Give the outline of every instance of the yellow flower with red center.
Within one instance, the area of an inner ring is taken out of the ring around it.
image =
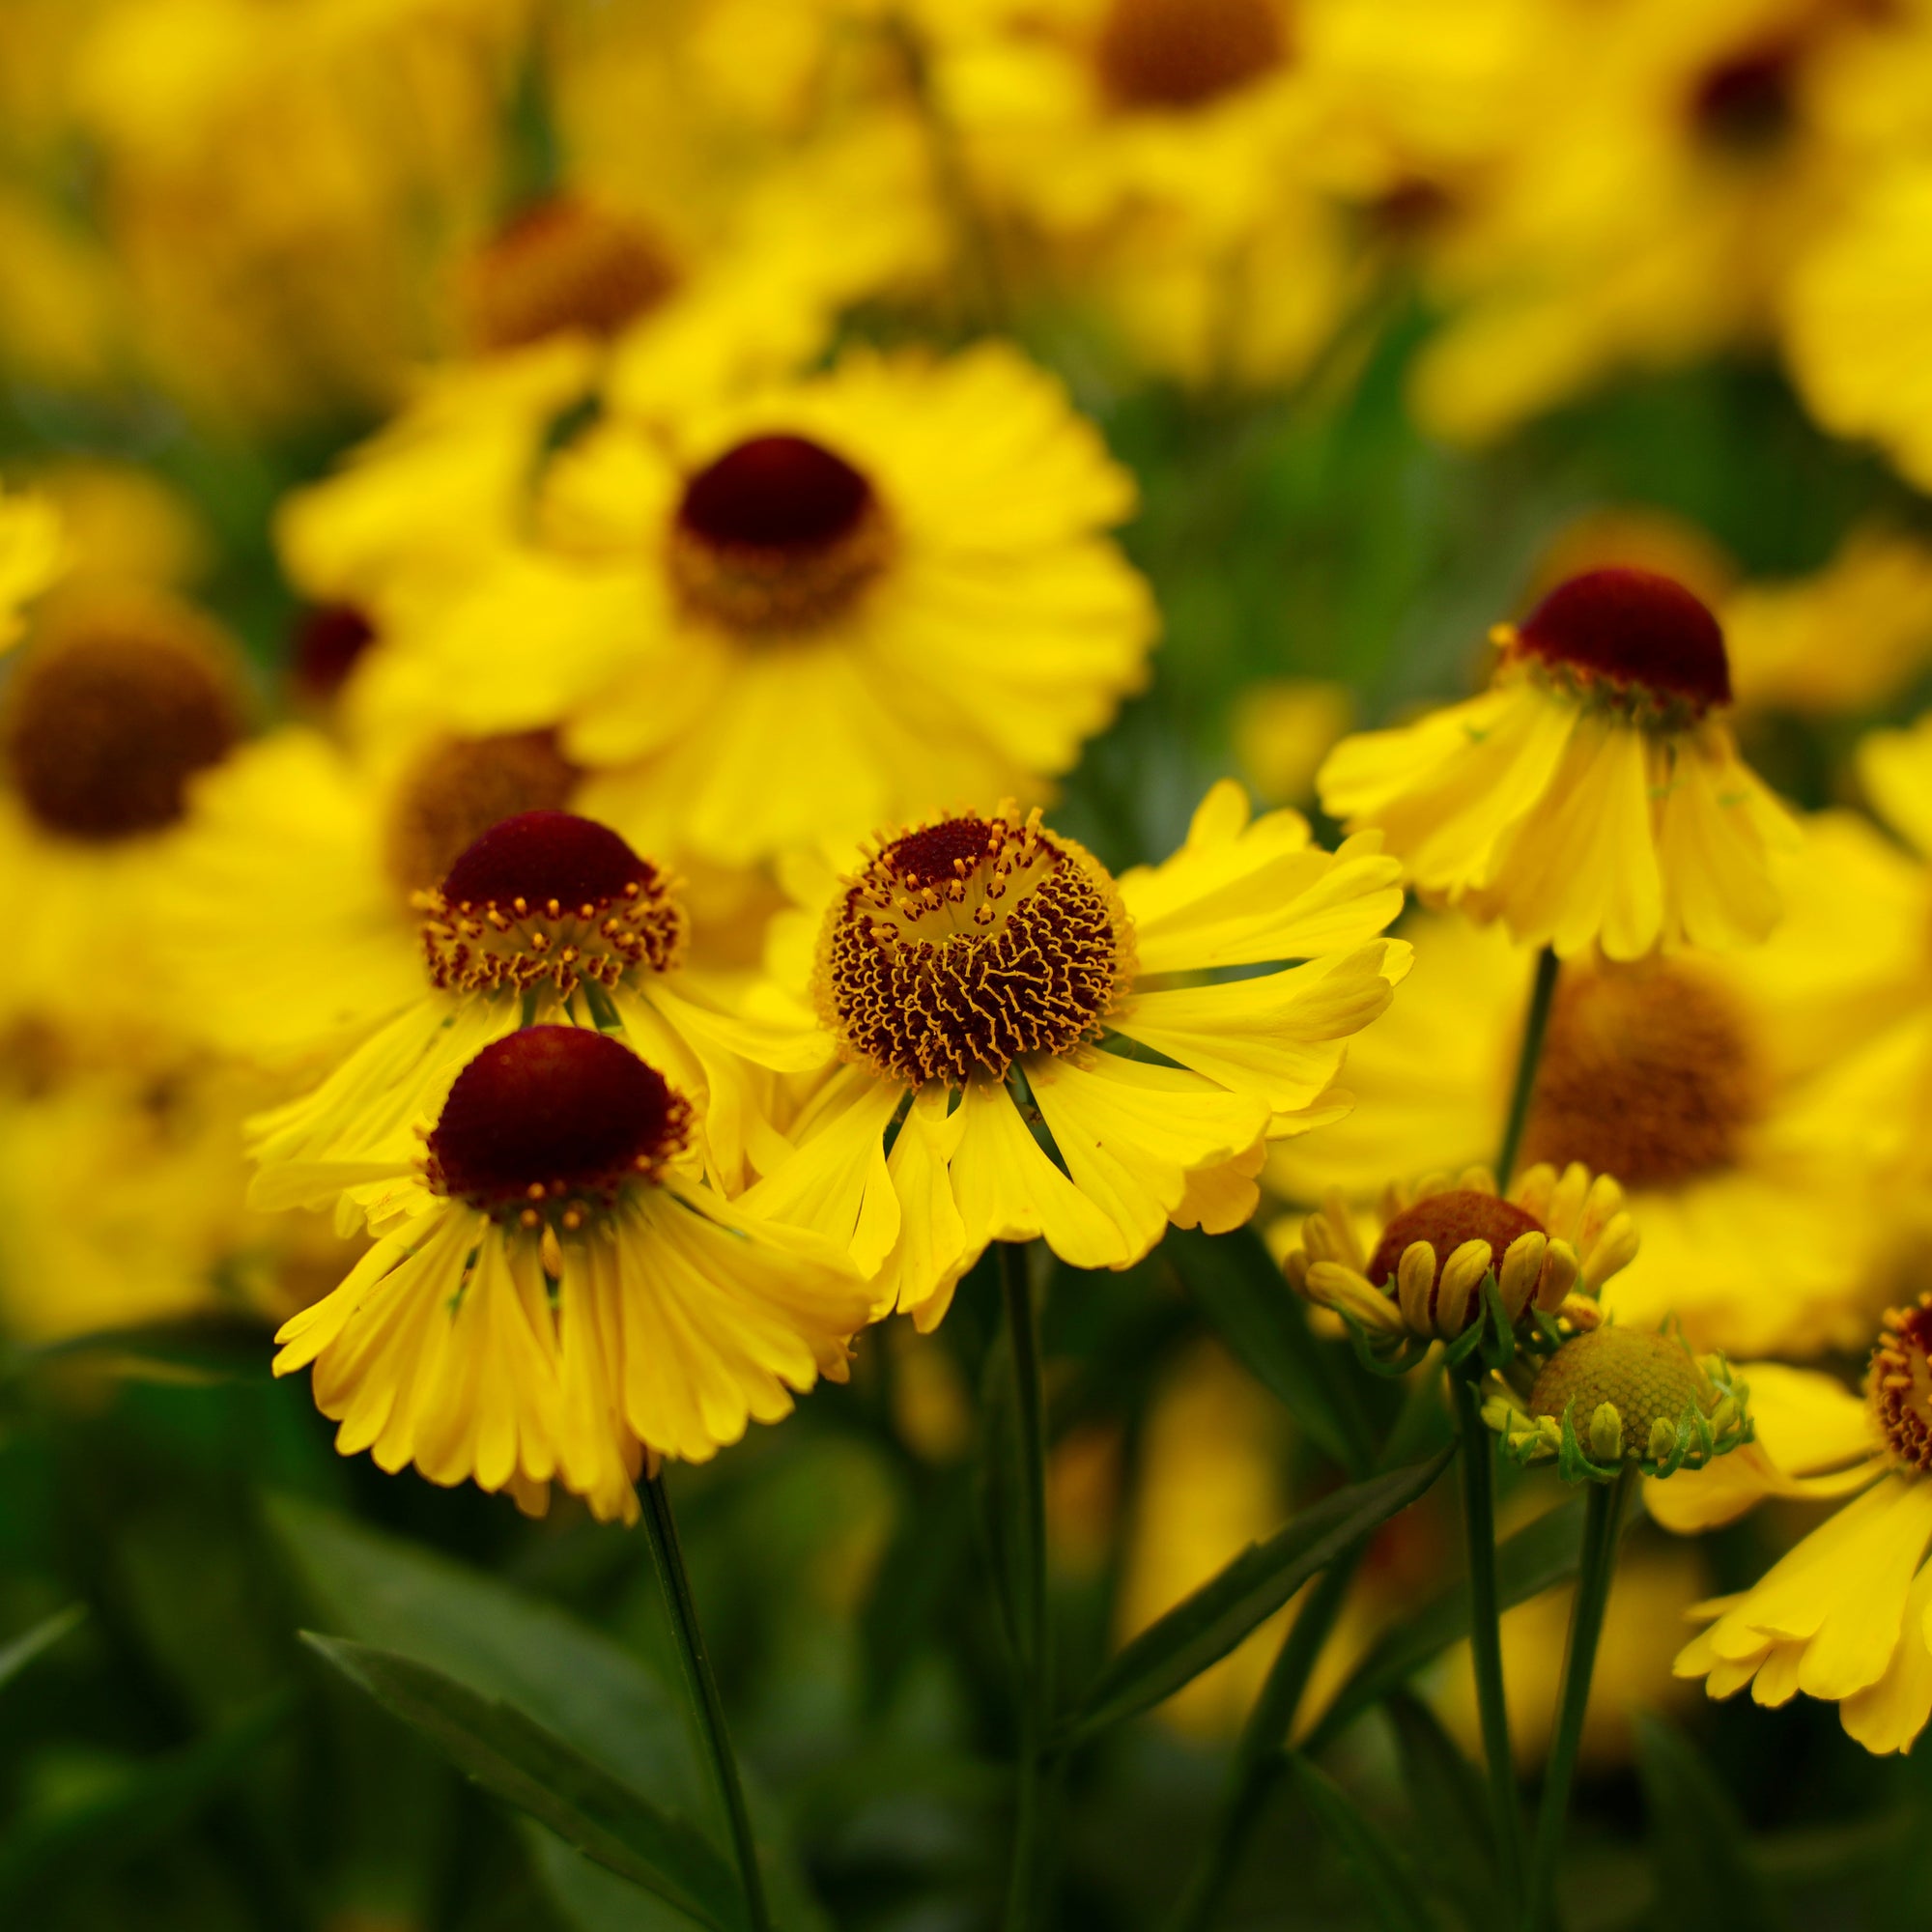
[[[312,1368],[316,1405],[340,1424],[336,1446],[345,1455],[368,1452],[389,1472],[412,1464],[432,1482],[511,1492],[526,1510],[542,1512],[552,1481],[586,1497],[600,1519],[636,1519],[634,1483],[648,1455],[704,1460],[756,1420],[778,1420],[821,1373],[843,1379],[849,1336],[866,1322],[869,1299],[838,1247],[804,1232],[767,1224],[731,1206],[691,1176],[693,1108],[660,1072],[612,1037],[576,1026],[535,1025],[488,1042],[454,1076],[418,1160],[393,1164],[394,1224],[333,1293],[283,1324],[275,1373]]]
[[[1305,820],[1284,810],[1252,822],[1240,788],[1226,782],[1208,794],[1176,856],[1114,879],[1084,848],[1012,808],[936,818],[882,838],[844,876],[823,878],[779,943],[779,978],[810,984],[843,1063],[804,1100],[750,1198],[771,1215],[802,1221],[846,1243],[876,1284],[879,1303],[937,1322],[957,1281],[991,1241],[1040,1238],[1077,1267],[1125,1267],[1149,1251],[1170,1223],[1225,1231],[1249,1217],[1265,1142],[1334,1120],[1350,1103],[1333,1086],[1349,1039],[1383,1010],[1407,966],[1407,947],[1379,936],[1402,904],[1395,867],[1371,839],[1351,839],[1333,855],[1314,845]]]
[[[660,431],[611,418],[558,454],[541,483],[535,534],[473,568],[464,592],[398,628],[380,647],[419,668],[423,702],[468,734],[556,726],[564,753],[589,772],[582,807],[655,851],[740,866],[814,838],[860,838],[867,827],[948,796],[979,796],[1065,766],[1142,677],[1155,624],[1149,590],[1103,533],[1132,509],[1133,485],[1050,379],[1005,347],[986,345],[949,360],[853,353],[830,374],[694,412]]]
[[[1348,738],[1329,756],[1317,779],[1324,807],[1352,829],[1378,828],[1421,893],[1483,920],[1499,919],[1520,942],[1551,946],[1565,959],[1597,948],[1613,960],[1637,959],[1662,947],[1734,948],[1763,941],[1780,912],[1769,856],[1797,839],[1790,818],[1739,758],[1722,712],[1732,695],[1721,631],[1702,602],[1666,578],[1614,567],[1577,576],[1549,593],[1522,624],[1499,626],[1492,636],[1502,653],[1489,691],[1406,726]]]
[[[1750,1383],[1757,1440],[1721,1462],[1646,1489],[1646,1508],[1664,1527],[1687,1533],[1728,1522],[1769,1496],[1846,1501],[1752,1586],[1692,1611],[1710,1625],[1675,1661],[1678,1676],[1702,1679],[1712,1697],[1728,1697],[1748,1684],[1759,1704],[1778,1706],[1800,1692],[1838,1704],[1845,1731],[1875,1753],[1909,1749],[1932,1714],[1932,1651],[1926,1633],[1932,1599],[1932,1486],[1924,1480],[1932,1461],[1932,1302],[1889,1312],[1872,1353],[1862,1402],[1832,1377],[1758,1363],[1740,1371]]]

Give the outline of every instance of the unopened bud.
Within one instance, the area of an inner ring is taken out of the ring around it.
[[[1403,1318],[1411,1332],[1419,1336],[1431,1333],[1430,1298],[1435,1276],[1436,1259],[1434,1247],[1427,1240],[1412,1242],[1402,1254],[1397,1266],[1397,1293]]]
[[[1504,1312],[1511,1322],[1515,1322],[1523,1313],[1536,1290],[1549,1244],[1547,1236],[1540,1233],[1530,1233],[1520,1236],[1508,1247],[1498,1276],[1498,1290]]]
[[[1614,1404],[1605,1401],[1596,1407],[1589,1420],[1588,1440],[1591,1455],[1601,1463],[1614,1463],[1622,1458],[1624,1444],[1624,1430],[1622,1417]]]
[[[1471,1298],[1492,1265],[1493,1251],[1490,1241],[1474,1237],[1457,1246],[1443,1265],[1436,1296],[1436,1332],[1450,1340],[1462,1333],[1466,1323]]]

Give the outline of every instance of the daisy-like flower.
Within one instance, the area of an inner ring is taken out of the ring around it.
[[[0,1023],[22,1016],[71,1017],[84,1026],[150,1026],[162,1019],[166,1002],[156,969],[154,902],[178,847],[190,781],[230,753],[243,727],[243,692],[237,658],[226,636],[197,611],[162,591],[138,586],[72,585],[41,608],[30,637],[12,660],[0,710],[0,873],[28,908],[0,964]]]
[[[1873,1189],[1870,1173],[1911,1132],[1910,1092],[1927,1037],[1922,985],[1932,897],[1923,872],[1852,813],[1809,817],[1802,848],[1777,868],[1788,914],[1764,947],[1730,954],[1566,963],[1558,978],[1522,1145],[1525,1162],[1582,1163],[1619,1178],[1643,1236],[1641,1251],[1605,1288],[1605,1307],[1628,1327],[1652,1327],[1675,1314],[1694,1348],[1744,1357],[1859,1344],[1874,1312],[1872,1271],[1897,1212],[1897,1198]],[[1428,915],[1407,925],[1417,966],[1389,1015],[1351,1048],[1348,1075],[1357,1111],[1320,1136],[1281,1146],[1270,1158],[1269,1186],[1291,1201],[1317,1203],[1334,1189],[1354,1204],[1375,1202],[1389,1171],[1490,1159],[1503,1133],[1534,961],[1498,929]]]
[[[336,1446],[345,1455],[367,1451],[390,1473],[412,1463],[432,1482],[511,1492],[526,1511],[542,1512],[553,1480],[586,1497],[600,1519],[636,1520],[635,1481],[648,1455],[702,1460],[741,1435],[751,1420],[776,1421],[821,1374],[843,1379],[849,1337],[866,1322],[869,1300],[840,1250],[806,1232],[761,1223],[696,1181],[690,1101],[619,1040],[586,1028],[538,1024],[487,1043],[458,1073],[416,1162],[397,1164],[398,1220],[333,1293],[282,1326],[276,1375],[312,1367],[316,1405],[340,1425]]]
[[[1312,844],[1306,821],[1285,810],[1252,822],[1241,788],[1224,782],[1208,795],[1179,854],[1114,880],[1085,849],[1012,808],[939,817],[880,839],[848,875],[824,880],[814,910],[797,921],[779,977],[810,975],[822,1019],[845,1063],[818,1087],[787,1130],[794,1152],[772,1161],[749,1199],[844,1241],[877,1284],[880,1307],[908,1310],[927,1328],[942,1317],[955,1283],[992,1241],[1039,1237],[1077,1267],[1124,1267],[1147,1254],[1170,1223],[1226,1231],[1252,1213],[1265,1141],[1336,1119],[1350,1102],[1333,1087],[1349,1038],[1383,1010],[1409,962],[1406,944],[1378,936],[1401,907],[1395,867],[1369,838],[1328,853]],[[1231,980],[1220,969],[1276,968]]]
[[[261,1166],[253,1197],[260,1206],[317,1206],[338,1200],[344,1224],[358,1210],[381,1222],[400,1210],[382,1172],[409,1155],[419,1125],[437,1113],[461,1068],[487,1045],[532,1024],[608,1025],[676,1075],[681,1090],[707,1107],[701,1126],[683,1130],[715,1173],[735,1178],[741,1156],[749,1063],[796,1071],[822,1064],[830,1045],[802,1023],[793,1030],[759,1025],[705,1001],[678,973],[689,923],[672,879],[604,825],[561,810],[521,812],[491,827],[461,852],[438,885],[414,896],[420,919],[421,968],[416,989],[310,1093],[255,1120],[253,1151]],[[372,1170],[345,1187],[344,1171],[354,1166]]]
[[[1560,1172],[1548,1163],[1530,1168],[1505,1197],[1487,1169],[1473,1168],[1455,1178],[1442,1174],[1387,1188],[1371,1240],[1339,1194],[1302,1223],[1300,1243],[1284,1256],[1285,1273],[1298,1293],[1343,1316],[1378,1352],[1411,1351],[1435,1340],[1456,1344],[1492,1315],[1512,1332],[1531,1312],[1577,1328],[1594,1327],[1603,1285],[1637,1253],[1637,1233],[1616,1180],[1573,1162]]]
[[[1492,634],[1502,654],[1489,691],[1406,726],[1348,738],[1326,759],[1318,780],[1323,806],[1351,829],[1379,828],[1421,893],[1486,921],[1499,918],[1517,939],[1573,957],[1598,946],[1611,959],[1636,959],[1662,947],[1735,948],[1764,940],[1780,913],[1769,854],[1797,838],[1789,817],[1739,758],[1722,711],[1732,696],[1721,631],[1705,605],[1668,578],[1614,567],[1586,573],[1553,589],[1520,626],[1501,625]]]
[[[941,795],[984,796],[1023,778],[1064,770],[1142,675],[1155,622],[1147,587],[1102,532],[1131,510],[1134,486],[1050,379],[1002,346],[984,346],[949,361],[854,353],[829,375],[689,413],[657,434],[613,418],[557,457],[541,484],[537,537],[505,548],[473,572],[467,592],[383,645],[422,668],[424,699],[460,731],[485,733],[556,726],[564,753],[590,772],[582,806],[652,850],[738,866],[815,838],[851,838]]]
[[[1932,1645],[1926,1629],[1932,1606],[1932,1299],[1887,1313],[1870,1359],[1862,1402],[1832,1377],[1765,1363],[1747,1367],[1758,1440],[1721,1463],[1646,1491],[1646,1508],[1664,1527],[1687,1534],[1730,1521],[1767,1497],[1840,1500],[1844,1505],[1795,1546],[1754,1586],[1693,1610],[1710,1625],[1675,1661],[1678,1676],[1702,1679],[1711,1697],[1727,1697],[1748,1685],[1760,1705],[1780,1706],[1798,1692],[1839,1704],[1844,1730],[1874,1753],[1909,1749],[1932,1714]]]

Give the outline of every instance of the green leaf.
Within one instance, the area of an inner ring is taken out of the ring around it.
[[[1310,1333],[1303,1309],[1257,1231],[1250,1227],[1213,1237],[1197,1231],[1170,1230],[1163,1248],[1183,1284],[1228,1349],[1291,1410],[1309,1436],[1350,1473],[1360,1476],[1371,1468],[1373,1455],[1367,1426],[1350,1386],[1328,1350]]]
[[[1478,1775],[1447,1733],[1433,1709],[1406,1690],[1397,1690],[1386,1701],[1410,1806],[1412,1833],[1427,1869],[1471,1923],[1483,1923],[1497,1894],[1497,1877],[1485,1790]]]
[[[1434,1459],[1333,1492],[1306,1511],[1264,1544],[1252,1545],[1208,1581],[1132,1640],[1109,1663],[1090,1689],[1070,1723],[1068,1742],[1085,1737],[1161,1702],[1225,1656],[1331,1561],[1426,1492],[1446,1466],[1452,1452],[1444,1451]]]
[[[418,1662],[481,1694],[512,1705],[638,1792],[665,1807],[693,1809],[708,1788],[674,1693],[636,1657],[554,1605],[456,1562],[293,1498],[271,1497],[264,1504],[268,1519],[318,1617],[340,1634]]]
[[[304,1642],[439,1749],[471,1779],[546,1825],[574,1849],[719,1932],[732,1932],[744,1922],[743,1902],[734,1874],[712,1845],[691,1825],[659,1809],[523,1712],[396,1653],[304,1632]]]
[[[73,1630],[86,1616],[86,1605],[76,1604],[58,1611],[0,1648],[0,1687],[4,1685]]]
[[[1375,1923],[1385,1932],[1438,1932],[1437,1922],[1406,1855],[1380,1827],[1371,1820],[1340,1786],[1297,1752],[1288,1758],[1294,1784],[1357,1885]]]
[[[180,1750],[144,1762],[78,1803],[65,1802],[31,1808],[16,1819],[0,1842],[0,1923],[35,1923],[23,1912],[28,1901],[40,1901],[68,1875],[83,1870],[95,1875],[172,1836],[243,1770],[289,1719],[296,1705],[292,1695],[276,1694],[241,1720]]]
[[[1414,1616],[1379,1639],[1339,1691],[1303,1747],[1314,1756],[1348,1725],[1407,1682],[1413,1674],[1468,1634],[1469,1608],[1465,1580],[1435,1597]],[[1497,1548],[1499,1607],[1506,1610],[1575,1577],[1580,1557],[1583,1504],[1575,1497],[1504,1540]]]
[[[1659,1900],[1667,1901],[1672,1921],[1697,1925],[1701,1932],[1771,1932],[1788,1922],[1754,1864],[1740,1816],[1714,1771],[1687,1738],[1654,1715],[1639,1713],[1636,1719],[1639,1773],[1645,1796],[1651,1855]]]

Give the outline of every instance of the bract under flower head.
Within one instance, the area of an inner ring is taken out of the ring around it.
[[[1110,877],[1078,844],[1042,830],[1037,810],[1022,820],[1013,807],[996,814],[950,816],[902,834],[885,845],[846,886],[825,919],[814,983],[820,1014],[849,1054],[916,1087],[935,1078],[959,1086],[976,1072],[998,1079],[1023,1054],[1065,1054],[1093,1037],[1133,970],[1132,928]]]

